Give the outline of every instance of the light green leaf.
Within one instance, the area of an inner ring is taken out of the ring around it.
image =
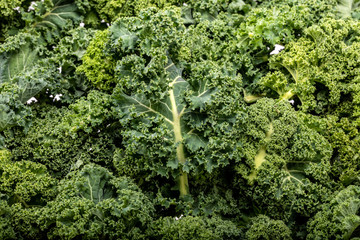
[[[236,0],[238,1],[234,1],[229,4],[229,9],[235,11],[233,10],[239,11],[243,9],[246,4],[243,0]]]
[[[19,99],[22,103],[26,103],[30,98],[38,94],[47,84],[45,80],[41,78],[33,78],[29,77],[31,78],[24,78],[20,79],[18,83],[20,91],[19,94]]]
[[[129,31],[126,26],[124,22],[120,21],[117,21],[114,25],[110,27],[111,37],[113,41],[114,41],[116,45],[120,45],[125,49],[134,49],[136,41],[138,40],[138,38],[135,33]]]
[[[74,3],[66,3],[66,1],[62,0],[54,0],[53,3],[54,5],[51,11],[47,12],[43,15],[41,16],[40,20],[34,23],[33,27],[38,28],[43,28],[52,29],[57,31],[65,28],[65,27],[68,23],[69,20],[77,21],[80,20],[81,16],[77,12],[78,8],[77,7]]]
[[[95,203],[98,203],[105,199],[112,198],[115,193],[113,189],[110,186],[108,182],[112,177],[106,169],[98,167],[86,167],[80,173],[81,177],[81,181],[77,182],[78,193],[84,198],[91,200]]]
[[[337,11],[339,16],[343,18],[346,18],[351,17],[352,12],[360,6],[360,1],[356,0],[340,0],[340,1],[336,8]]]
[[[4,53],[0,55],[0,83],[6,82],[10,82],[15,76],[28,70],[34,65],[38,59],[37,52],[31,48],[29,44],[26,44],[17,51],[12,52],[8,53]]]

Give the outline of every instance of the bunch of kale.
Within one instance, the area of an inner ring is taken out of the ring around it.
[[[356,239],[360,237],[360,38],[359,5],[358,1],[290,0],[255,1],[251,0],[194,0],[174,1],[152,0],[74,0],[12,1],[0,0],[0,201],[0,239]],[[286,47],[279,53],[272,52],[277,44]]]

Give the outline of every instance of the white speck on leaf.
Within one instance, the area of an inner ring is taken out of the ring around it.
[[[36,2],[35,2],[31,2],[30,7],[29,5],[28,12],[29,12],[36,9],[33,7],[38,5],[37,4]]]
[[[175,217],[175,220],[178,220],[182,218],[184,216],[182,215],[178,216],[180,217]]]
[[[64,96],[62,94],[59,94],[55,95],[55,96],[53,100],[54,101],[60,101],[61,100],[61,96]]]
[[[275,44],[275,49],[269,54],[272,55],[277,54],[282,51],[285,47],[281,45],[277,44]]]
[[[38,101],[35,97],[31,97],[27,102],[27,104],[30,104],[34,102],[38,102]]]
[[[85,25],[85,23],[81,22],[80,25],[80,27],[84,27]]]

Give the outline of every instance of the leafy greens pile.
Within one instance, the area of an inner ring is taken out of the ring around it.
[[[65,0],[17,1],[0,0],[0,239],[301,239],[360,239],[360,2],[356,0],[184,0],[180,1],[146,0]],[[272,51],[280,45],[284,48],[281,52]]]

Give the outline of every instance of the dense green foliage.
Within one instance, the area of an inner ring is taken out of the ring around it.
[[[354,0],[168,0],[42,0],[32,2],[25,0],[0,0],[0,239],[264,239],[360,239],[360,1]]]

